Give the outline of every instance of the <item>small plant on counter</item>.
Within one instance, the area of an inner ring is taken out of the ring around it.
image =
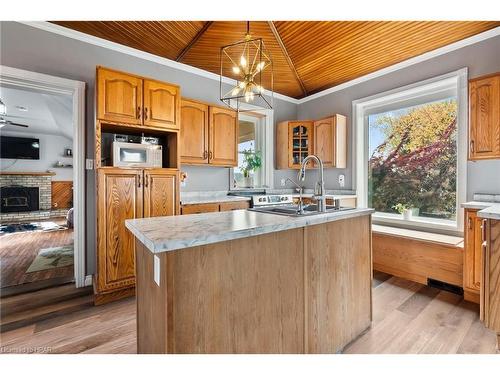
[[[405,220],[410,220],[412,217],[412,212],[413,206],[408,204],[399,203],[391,207],[394,209],[399,213],[402,215]]]
[[[250,177],[250,173],[258,169],[262,166],[262,162],[261,155],[260,151],[252,152],[254,151],[248,150],[244,150],[243,153],[244,157],[243,164],[241,168],[241,169],[243,173],[243,177],[247,178]]]

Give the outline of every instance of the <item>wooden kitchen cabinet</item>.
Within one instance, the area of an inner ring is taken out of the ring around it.
[[[204,213],[213,212],[228,211],[233,210],[246,209],[250,207],[249,201],[236,201],[232,202],[216,202],[210,203],[188,204],[182,205],[181,211],[183,215]]]
[[[484,322],[487,327],[495,331],[497,335],[497,349],[500,349],[500,257],[500,220],[484,220],[483,245],[483,259],[481,291],[481,304],[480,317]]]
[[[95,278],[95,304],[101,304],[133,294],[135,283],[135,242],[131,233],[125,226],[125,220],[146,217],[175,215],[179,213],[179,185],[178,170],[170,169],[150,169],[116,168],[105,167],[97,169],[97,272]]]
[[[157,81],[145,79],[143,84],[144,106],[144,125],[149,126],[171,129],[179,129],[180,125],[180,90],[179,86]]]
[[[470,80],[469,85],[470,118],[469,125],[469,160],[475,160],[500,158],[500,73]]]
[[[134,263],[135,241],[133,235],[125,228],[125,220],[143,217],[143,197],[142,170],[117,168],[102,168],[97,171],[98,184],[97,229],[97,283],[96,288],[98,293],[102,294],[116,290],[133,287],[135,280],[135,267]]]
[[[320,120],[314,121],[286,121],[278,124],[276,142],[276,165],[277,169],[299,169],[304,158],[309,155],[313,154],[319,157],[323,162],[325,168],[347,168],[347,132],[346,117],[341,115],[336,114]],[[315,167],[314,163],[310,163],[308,167]]]
[[[182,99],[181,104],[181,113],[182,125],[180,131],[180,153],[181,163],[194,164],[208,164],[209,132],[209,124],[208,105],[187,99]]]
[[[235,111],[223,108],[210,106],[209,111],[209,163],[213,165],[224,166],[237,166],[238,161],[237,157],[238,137],[238,119],[237,114]]]
[[[106,121],[138,125],[142,124],[142,105],[143,99],[142,94],[143,86],[143,82],[141,78],[133,75],[103,68],[97,68],[97,118]]]
[[[238,130],[238,117],[236,112],[229,109],[213,106],[193,100],[187,99],[183,99],[181,105],[181,117],[182,124],[180,134],[180,151],[181,163],[187,164],[210,165],[230,167],[237,166]]]
[[[102,121],[113,123],[140,126],[162,130],[178,130],[180,126],[180,87],[175,85],[101,67],[97,67],[97,118]]]
[[[464,299],[477,303],[479,302],[482,268],[482,219],[477,216],[477,210],[473,210],[465,209],[465,226],[464,230],[465,238],[464,244],[463,273],[463,279]]]
[[[219,207],[220,211],[229,211],[249,208],[249,201],[236,201],[234,202],[221,202]]]
[[[161,169],[144,170],[144,217],[167,216],[178,215],[180,210],[179,203],[179,170]]]
[[[327,167],[346,168],[347,158],[347,130],[346,117],[339,114],[320,120],[314,122],[313,134],[314,136],[313,150],[314,154],[322,160],[325,168]]]

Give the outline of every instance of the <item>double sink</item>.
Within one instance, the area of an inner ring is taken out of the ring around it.
[[[288,205],[270,206],[253,208],[249,208],[248,210],[258,212],[274,214],[294,217],[298,217],[314,215],[344,211],[355,209],[351,207],[343,207],[332,205],[326,205],[326,212],[318,211],[318,208],[316,204],[311,204],[309,205],[305,205],[301,213],[298,205]]]

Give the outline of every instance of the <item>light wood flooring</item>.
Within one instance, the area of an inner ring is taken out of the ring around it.
[[[36,231],[30,231],[8,234],[0,236],[0,282],[1,288],[5,288],[19,285],[51,279],[72,277],[74,273],[73,266],[59,267],[35,272],[25,273],[41,249],[69,245],[73,243],[73,229],[46,232]],[[66,219],[54,218],[47,221],[52,221],[58,224],[66,224]]]
[[[485,328],[478,318],[478,305],[466,302],[459,296],[377,272],[374,276],[374,310],[372,327],[347,347],[343,353],[496,353],[496,338],[493,332]],[[132,298],[96,307],[90,305],[90,296],[75,296],[72,302],[64,302],[61,310],[55,309],[56,301],[51,304],[52,308],[41,306],[32,308],[32,312],[17,312],[17,319],[10,317],[10,327],[16,327],[0,334],[0,353],[13,353],[34,351],[44,353],[136,353],[136,341],[135,299]],[[18,304],[12,297],[1,301],[9,309]],[[43,319],[37,321],[37,309],[46,314]]]

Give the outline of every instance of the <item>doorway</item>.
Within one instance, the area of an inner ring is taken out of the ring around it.
[[[0,170],[0,258],[1,292],[3,296],[74,281],[77,288],[87,284],[85,276],[85,218],[84,101],[85,83],[22,70],[0,65],[0,129],[1,147]]]

